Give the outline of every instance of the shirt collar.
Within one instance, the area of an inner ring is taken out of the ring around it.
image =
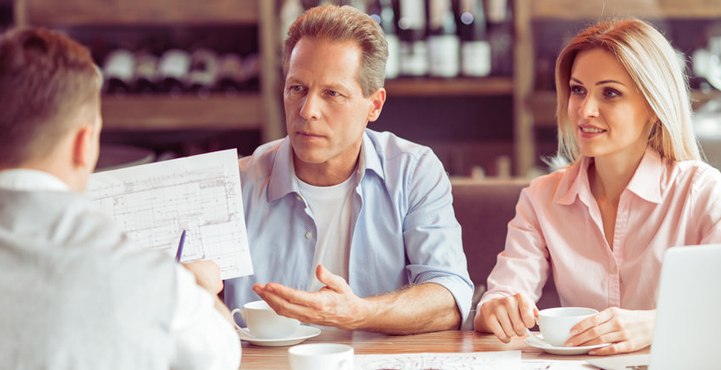
[[[27,169],[13,169],[0,171],[0,188],[8,190],[19,191],[70,191],[69,186],[61,180],[49,173],[37,170]]]
[[[573,203],[577,197],[582,200],[585,204],[589,205],[590,201],[589,197],[593,197],[590,193],[590,187],[587,172],[587,170],[593,158],[585,157],[577,164],[573,165],[566,169],[559,185],[554,200],[556,203],[564,205],[569,205]]]
[[[268,200],[270,202],[274,201],[291,193],[300,193],[297,184],[292,180],[296,177],[293,162],[293,155],[292,146],[287,136],[281,143],[275,158],[273,167],[269,181]],[[374,145],[368,134],[364,131],[357,173],[358,183],[362,180],[363,175],[368,169],[374,172],[382,179],[384,179],[381,162],[374,150]]]
[[[652,203],[661,203],[662,198],[661,193],[661,184],[664,166],[662,157],[657,151],[651,148],[647,148],[639,165],[627,188],[641,198]]]
[[[659,153],[650,147],[646,150],[631,180],[626,188],[638,196],[647,201],[654,203],[661,203],[661,178],[663,170],[663,162]],[[559,190],[556,195],[554,201],[559,204],[568,205],[572,204],[577,197],[588,205],[591,204],[592,198],[587,170],[594,158],[584,157],[580,163],[567,169],[565,174],[559,185]]]

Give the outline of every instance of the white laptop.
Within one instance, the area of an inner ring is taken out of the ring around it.
[[[602,369],[615,370],[639,370],[648,368],[649,370],[710,369],[721,369],[721,285],[721,245],[694,246],[674,247],[667,250],[664,257],[661,275],[654,335],[649,355],[632,355],[608,357],[587,360],[588,363]]]

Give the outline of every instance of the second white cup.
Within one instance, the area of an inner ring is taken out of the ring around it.
[[[252,335],[261,339],[280,339],[289,337],[297,330],[300,324],[298,320],[278,315],[264,300],[250,302],[245,304],[242,309],[236,308],[231,313],[234,317],[236,313],[240,313],[246,322],[247,328],[241,328],[236,323],[236,327],[240,330],[247,331]]]
[[[593,308],[572,307],[559,307],[541,310],[538,315],[537,322],[542,335],[545,341],[555,347],[561,347],[565,346],[566,341],[571,337],[570,332],[571,328],[584,319],[599,312]]]
[[[344,344],[324,343],[314,343],[294,346],[288,349],[290,366],[292,370],[353,370],[353,361],[354,351],[353,347]]]

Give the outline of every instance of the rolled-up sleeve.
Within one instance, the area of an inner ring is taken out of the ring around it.
[[[412,284],[433,283],[443,286],[450,291],[454,298],[464,321],[470,313],[473,290],[473,284],[468,274],[466,257],[463,250],[460,225],[455,217],[452,202],[451,184],[440,161],[432,152],[428,151],[420,157],[415,167],[410,173],[406,191],[408,195],[408,210],[403,225],[407,257],[409,262],[406,268],[410,275],[409,280]]]

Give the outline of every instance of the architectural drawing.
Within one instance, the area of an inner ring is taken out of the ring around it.
[[[518,370],[521,365],[521,351],[500,351],[495,352],[449,353],[417,353],[382,355],[355,355],[354,360],[355,370],[473,370],[477,369],[510,370]]]
[[[128,237],[144,248],[162,250],[174,257],[182,230],[186,230],[186,238],[181,262],[186,262],[203,259],[213,260],[219,265],[223,279],[253,274],[245,226],[236,150],[227,150],[200,155],[92,174],[86,194],[97,203],[101,209],[115,219],[117,226],[127,233]]]

